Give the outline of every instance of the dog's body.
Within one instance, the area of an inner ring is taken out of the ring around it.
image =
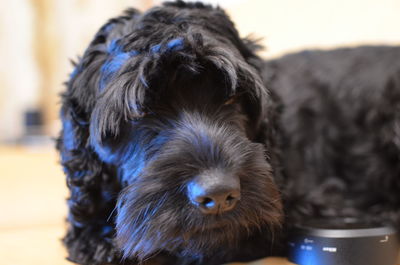
[[[289,222],[301,222],[310,217],[334,217],[345,216],[359,218],[366,222],[371,221],[383,222],[390,221],[400,226],[400,47],[366,47],[345,48],[329,51],[306,51],[266,62],[264,69],[265,84],[278,94],[283,103],[283,112],[281,116],[282,134],[285,138],[282,157],[287,180],[283,188],[285,199],[285,207]]]
[[[329,69],[319,72],[329,58],[323,60],[313,68],[313,60],[299,63],[299,76],[292,72],[292,61],[303,60],[304,54],[264,63],[253,53],[258,46],[246,39],[240,39],[232,23],[222,10],[197,3],[188,4],[179,1],[149,10],[143,14],[131,9],[122,17],[113,19],[101,28],[72,73],[67,90],[63,95],[62,117],[63,129],[58,144],[71,193],[69,200],[69,229],[64,241],[69,251],[70,260],[84,265],[111,264],[134,264],[149,260],[164,264],[217,264],[233,261],[244,261],[282,253],[283,233],[279,229],[283,222],[281,198],[286,206],[287,222],[296,222],[308,217],[341,214],[356,214],[363,211],[371,198],[380,202],[374,211],[397,205],[399,196],[395,195],[399,173],[399,117],[392,113],[399,108],[399,79],[395,72],[392,81],[387,81],[386,71],[377,71],[380,80],[368,75],[375,83],[365,87],[362,80],[354,90],[346,90],[352,84],[350,79],[340,90],[335,88],[343,74],[334,75]],[[362,202],[363,207],[348,205],[345,212],[337,212],[329,203],[349,193]],[[386,182],[383,191],[375,188],[384,173]],[[332,198],[320,191],[330,188],[336,196]],[[363,116],[362,111],[376,106],[377,110]],[[367,181],[360,186],[359,174],[363,174]],[[345,111],[356,107],[354,117]],[[363,130],[379,129],[379,135]],[[387,62],[395,70],[398,64]],[[399,51],[394,48],[393,59]],[[377,176],[373,170],[382,169]],[[315,81],[312,73],[318,73]],[[376,93],[363,94],[367,90]],[[380,125],[382,117],[387,121]],[[345,189],[351,184],[354,189]]]

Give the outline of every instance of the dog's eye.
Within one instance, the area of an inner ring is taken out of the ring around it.
[[[236,99],[236,96],[232,96],[234,97],[230,97],[226,102],[225,100],[224,105],[230,105],[234,103],[235,103]]]

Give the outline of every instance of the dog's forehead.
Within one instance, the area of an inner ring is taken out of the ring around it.
[[[174,108],[181,107],[185,109],[199,109],[203,110],[218,108],[224,105],[225,102],[235,95],[235,91],[233,91],[225,81],[225,77],[219,72],[214,69],[210,68],[208,69],[204,69],[198,74],[189,76],[184,73],[186,72],[179,72],[173,77],[169,79],[167,84],[161,89],[157,100],[152,104],[157,105],[168,105]]]
[[[216,82],[211,78],[207,76],[202,76],[188,81],[188,82],[172,84],[169,86],[165,92],[165,99],[170,101],[170,103],[181,104],[189,104],[193,107],[200,106],[217,105],[221,105],[228,97],[226,90],[220,83]]]

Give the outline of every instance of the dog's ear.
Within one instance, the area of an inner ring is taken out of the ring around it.
[[[115,205],[116,197],[120,189],[115,177],[115,169],[103,163],[93,151],[88,144],[89,134],[88,124],[86,120],[86,116],[72,98],[65,95],[63,99],[63,104],[61,113],[63,128],[57,143],[57,147],[61,154],[61,163],[67,178],[67,183],[70,193],[68,200],[69,211],[67,218],[69,225],[67,234],[64,239],[64,243],[67,247],[69,251],[69,255],[68,259],[74,262],[82,264],[99,264],[111,260],[118,260],[119,256],[112,242],[113,232],[113,224],[112,211]]]
[[[75,64],[75,68],[66,84],[68,89],[62,94],[62,105],[61,110],[62,130],[57,140],[57,148],[61,155],[61,163],[67,178],[67,184],[71,194],[68,200],[69,211],[67,219],[69,224],[68,232],[63,241],[69,251],[69,260],[81,264],[91,264],[118,263],[120,257],[115,248],[112,241],[114,228],[112,214],[120,188],[116,175],[116,169],[102,161],[91,145],[90,140],[90,124],[93,110],[97,104],[99,75],[98,70],[107,59],[106,44],[112,35],[117,34],[120,26],[129,21],[138,12],[130,9],[124,16],[111,20],[101,28],[82,58]]]

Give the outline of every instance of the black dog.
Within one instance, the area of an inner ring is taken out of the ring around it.
[[[313,51],[290,55],[264,63],[254,54],[258,45],[246,39],[240,39],[232,23],[222,10],[198,3],[186,4],[179,1],[149,10],[145,15],[131,9],[126,15],[109,21],[98,33],[73,72],[63,99],[62,113],[63,131],[58,142],[71,194],[69,201],[69,231],[64,240],[71,260],[81,264],[134,264],[148,260],[164,264],[215,264],[281,254],[286,228],[314,217],[356,217],[368,221],[390,222],[400,226],[400,47],[364,47],[323,52]],[[277,230],[283,222],[281,198],[285,209],[284,230]],[[261,81],[261,69],[265,86]]]
[[[233,24],[221,9],[201,4],[178,1],[154,8],[143,14],[131,9],[123,16],[111,20],[101,28],[72,73],[63,97],[62,114],[63,130],[58,142],[70,192],[69,205],[69,230],[64,242],[68,249],[70,260],[82,264],[134,264],[148,260],[155,260],[163,264],[217,264],[234,260],[248,260],[270,255],[273,251],[274,232],[281,225],[282,209],[280,195],[276,184],[281,180],[279,161],[279,132],[277,106],[273,96],[262,83],[259,67],[262,63],[254,53],[257,45],[248,40],[239,38]]]

